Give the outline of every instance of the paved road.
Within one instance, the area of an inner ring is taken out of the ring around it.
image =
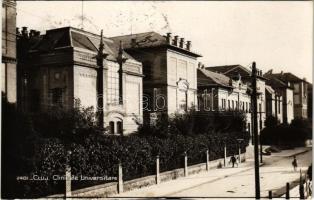
[[[238,168],[228,168],[211,170],[208,172],[194,175],[145,188],[123,193],[116,196],[117,197],[192,197],[219,197],[220,199],[223,197],[236,197],[241,198],[254,197],[255,193],[253,160],[249,160],[245,164],[241,164]],[[299,172],[294,172],[291,164],[292,160],[292,155],[303,151],[300,149],[292,151],[286,151],[270,156],[264,156],[264,165],[260,168],[261,196],[266,198],[269,190],[275,191],[285,186],[286,182],[290,182],[296,180],[299,176]],[[308,151],[308,152],[297,155],[298,162],[302,170],[306,170],[312,161],[312,151]]]

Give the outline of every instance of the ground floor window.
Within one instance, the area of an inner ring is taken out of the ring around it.
[[[112,122],[111,120],[109,123],[109,130],[110,134],[114,134],[114,128],[115,130],[114,124],[113,120]]]
[[[112,134],[118,134],[123,135],[123,121],[110,121],[109,124],[109,133]]]
[[[120,121],[118,121],[117,124],[117,133],[123,135],[123,123]]]

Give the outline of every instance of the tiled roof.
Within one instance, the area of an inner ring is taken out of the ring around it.
[[[123,45],[123,47],[127,49],[130,48],[139,48],[150,47],[154,47],[167,44],[166,38],[159,34],[155,32],[144,32],[146,33],[141,33],[129,35],[125,35],[121,36],[111,37],[111,39],[117,42],[122,41]],[[132,39],[135,39],[135,43],[133,45],[132,43]]]
[[[287,73],[280,73],[274,74],[272,75],[279,79],[285,82],[297,82],[302,81],[304,80],[300,78],[293,74],[289,72]]]
[[[230,79],[230,78],[222,74],[217,73],[204,69],[197,68],[197,82],[198,86],[214,86],[212,85],[226,87],[232,87],[229,85]]]
[[[184,53],[189,54],[196,57],[201,57],[201,55],[195,52],[190,51],[175,45],[169,44],[167,43],[166,36],[162,36],[161,34],[154,32],[146,32],[142,33],[127,35],[113,37],[109,38],[117,42],[122,42],[125,49],[131,49],[150,48],[164,46],[175,49]]]
[[[216,66],[212,66],[206,67],[206,69],[214,72],[218,72],[223,74],[231,78],[238,77],[239,75],[242,77],[250,77],[251,75],[251,71],[245,67],[241,66],[243,65],[235,64],[237,65],[230,65]],[[265,79],[265,77],[257,75],[258,79],[259,78]]]
[[[281,80],[275,76],[273,75],[275,74],[269,74],[267,73],[264,75],[267,79],[266,83],[272,87],[275,88],[285,88],[289,87],[288,84]]]
[[[71,47],[69,46],[80,48],[91,51],[97,53],[100,41],[100,35],[98,35],[85,31],[71,27],[65,27],[63,28],[48,30],[44,36],[43,34],[41,41],[35,45],[31,47],[31,50],[35,50],[47,52],[57,48],[64,47]],[[119,48],[119,43],[118,43],[111,39],[103,37],[104,45],[104,53],[108,54],[107,60],[108,59],[115,61],[118,56]],[[134,58],[124,51],[123,54],[126,58],[134,60]]]

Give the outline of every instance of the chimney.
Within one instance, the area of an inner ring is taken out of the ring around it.
[[[131,41],[131,47],[135,47],[136,45],[136,38],[132,38]]]
[[[201,68],[202,64],[200,61],[198,64],[198,68]]]
[[[180,48],[184,48],[184,38],[180,38]]]
[[[35,35],[36,37],[40,36],[40,31],[35,31]]]
[[[206,68],[205,67],[204,63],[203,65],[202,63],[202,69]]]
[[[264,75],[263,74],[261,69],[260,72],[260,76]]]
[[[16,27],[16,35],[18,36],[22,35],[21,34],[18,27]]]
[[[191,47],[191,41],[187,41],[186,46],[186,50],[190,51]]]
[[[172,39],[170,31],[169,33],[167,33],[166,39],[168,44],[171,44],[171,39]]]
[[[22,36],[24,37],[28,37],[28,32],[27,27],[22,27]]]
[[[31,29],[29,33],[29,37],[31,38],[35,36],[35,32],[37,32],[35,30]]]
[[[283,75],[283,71],[281,71],[281,75]]]
[[[175,37],[174,35],[173,45],[178,46],[178,38],[179,36],[177,34]]]

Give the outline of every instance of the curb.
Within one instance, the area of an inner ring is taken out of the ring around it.
[[[169,193],[165,195],[167,197],[174,194],[179,193],[188,189],[192,189],[200,186],[206,184],[221,180],[228,177],[244,172],[248,170],[254,169],[254,167],[249,167],[249,168],[233,173],[220,177],[214,179],[200,184],[195,185],[191,187],[179,190],[175,192]],[[283,187],[278,189],[273,192],[273,197],[276,198],[280,197],[285,194],[285,186]],[[287,156],[288,158],[291,157],[306,153],[309,151],[311,151],[311,149],[307,149],[300,152],[293,154],[289,156]],[[298,185],[298,179],[291,182],[290,183],[292,189]],[[260,163],[259,167],[261,167],[267,163],[264,162],[262,163]],[[283,194],[282,192],[283,189]]]
[[[195,185],[191,187],[186,188],[173,192],[169,193],[163,196],[168,197],[171,195],[182,192],[188,189],[192,189],[200,186],[206,184],[211,183],[216,181],[221,180],[228,177],[244,172],[248,170],[254,169],[254,167],[251,167],[244,169],[240,171],[219,177],[206,182]],[[264,165],[264,163],[260,163],[260,167]],[[174,197],[175,199],[175,196]]]
[[[286,191],[286,186],[284,186],[278,189],[273,191],[273,198],[285,198],[281,196],[285,195]],[[298,178],[294,180],[289,182],[290,184],[290,190],[291,190],[296,187],[298,187],[299,183],[299,178]],[[294,154],[290,156],[287,156],[288,158],[291,157],[306,153],[312,150],[310,149],[306,149],[308,150],[305,150],[301,152]],[[298,197],[291,197],[290,195],[290,198],[300,198]]]

